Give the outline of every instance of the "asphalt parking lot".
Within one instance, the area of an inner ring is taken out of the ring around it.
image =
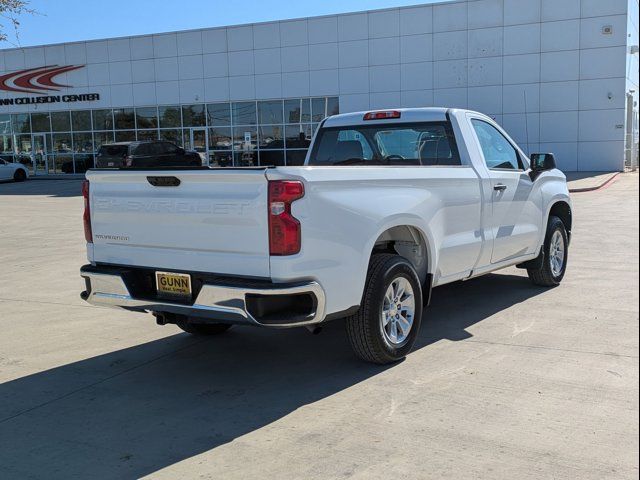
[[[0,186],[0,479],[142,478],[279,479],[345,478],[362,479],[426,478],[577,479],[638,478],[638,300],[638,175],[625,173],[604,190],[574,195],[575,225],[567,275],[561,287],[549,291],[531,286],[525,274],[515,268],[468,282],[436,289],[415,350],[404,362],[385,368],[366,365],[353,358],[340,322],[331,323],[316,337],[303,330],[274,331],[239,327],[223,336],[200,341],[171,326],[158,327],[150,316],[88,306],[78,298],[83,285],[77,270],[85,262],[79,181],[34,181]]]

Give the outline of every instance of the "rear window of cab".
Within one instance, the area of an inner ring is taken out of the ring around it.
[[[362,165],[454,166],[461,164],[453,132],[448,122],[423,122],[419,123],[356,125],[352,126],[320,128],[308,164],[317,166]]]

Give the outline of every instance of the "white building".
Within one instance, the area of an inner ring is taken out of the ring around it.
[[[235,26],[5,50],[0,50],[0,140],[2,158],[25,162],[39,174],[83,172],[92,163],[94,151],[104,142],[164,138],[200,151],[205,158],[223,165],[249,163],[300,164],[314,128],[326,114],[403,106],[448,106],[476,109],[495,117],[528,152],[555,152],[560,168],[566,171],[620,170],[624,168],[626,126],[637,128],[638,70],[638,7],[638,0],[468,0],[365,12]],[[626,101],[630,91],[635,101]]]

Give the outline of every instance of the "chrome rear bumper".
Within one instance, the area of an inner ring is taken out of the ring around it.
[[[101,272],[98,267],[85,266],[81,270],[81,276],[86,280],[87,290],[81,293],[81,298],[94,305],[132,310],[174,314],[200,318],[204,321],[209,320],[225,323],[235,323],[274,327],[287,327],[302,326],[322,322],[325,317],[325,295],[321,286],[316,281],[299,284],[272,284],[261,287],[250,286],[203,284],[193,303],[173,302],[155,298],[135,298],[129,290],[121,274],[107,271]],[[267,321],[252,313],[247,296],[257,296],[270,298],[301,295],[311,295],[313,299],[313,306],[307,314],[294,316],[283,314],[281,319],[272,317]]]

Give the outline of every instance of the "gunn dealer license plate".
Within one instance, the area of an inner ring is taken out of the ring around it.
[[[156,274],[156,283],[157,291],[159,296],[183,297],[187,297],[191,296],[191,280],[190,275],[177,273],[163,272],[158,271]]]

